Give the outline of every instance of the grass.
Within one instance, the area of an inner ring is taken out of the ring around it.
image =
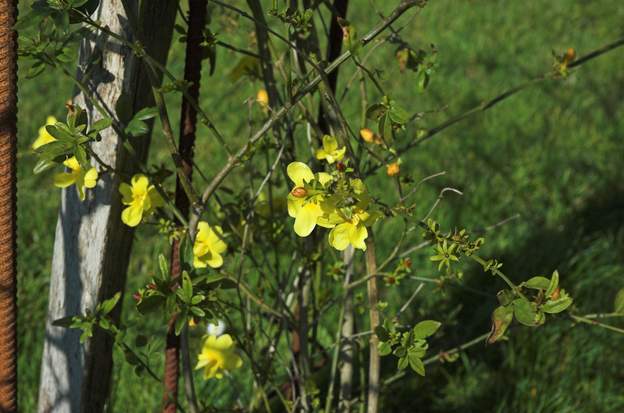
[[[618,50],[586,65],[564,82],[545,83],[447,130],[403,159],[402,171],[418,179],[440,171],[448,172],[419,191],[423,216],[442,187],[451,185],[463,191],[463,196],[448,195],[433,215],[446,227],[482,228],[519,213],[520,217],[488,234],[485,253],[500,258],[514,280],[558,269],[580,312],[610,311],[614,293],[624,285],[621,274],[624,269],[624,185],[622,131],[624,127],[624,103],[622,99],[624,51]],[[415,17],[404,18],[398,23],[410,22],[401,34],[415,46],[424,47],[433,42],[439,50],[439,67],[427,92],[419,93],[414,74],[401,74],[393,60],[394,46],[380,46],[368,65],[381,69],[383,88],[411,112],[437,110],[417,125],[409,128],[405,138],[416,135],[416,127],[429,127],[467,109],[513,85],[550,70],[552,49],[559,51],[571,46],[581,54],[622,36],[623,8],[613,1],[536,0],[531,2],[439,0],[431,3]],[[426,380],[412,376],[392,388],[392,396],[383,400],[384,411],[404,412],[406,402],[422,411],[441,412],[499,411],[504,412],[615,412],[624,410],[621,386],[624,363],[621,357],[622,337],[587,326],[574,326],[562,316],[557,322],[542,329],[513,328],[508,343],[466,351],[456,363],[429,367]],[[72,85],[58,74],[46,72],[32,82],[21,77],[19,88],[18,240],[19,244],[19,400],[22,411],[35,411],[58,194],[49,175],[31,175],[35,160],[28,149],[47,114],[64,117],[64,101],[72,95]],[[449,324],[436,347],[458,344],[486,331],[498,286],[476,268],[466,267],[465,285],[488,293],[487,300],[460,288],[431,289],[406,313],[409,319],[435,315]],[[238,57],[220,49],[214,77],[204,71],[201,103],[225,135],[240,143],[249,133],[245,100],[255,95],[260,83],[223,81]],[[135,406],[135,411],[157,411],[162,390],[147,379],[136,377],[117,355],[111,411],[124,411],[126,406]],[[129,269],[128,292],[143,284],[156,269],[155,258],[163,246],[152,241],[155,229],[140,229]],[[196,160],[207,170],[225,159],[203,127],[199,129]],[[233,382],[201,384],[202,397],[221,403],[245,380],[238,373]],[[353,1],[349,17],[362,33],[377,20],[368,1]],[[235,26],[220,26],[217,31],[226,40],[246,48],[248,24],[237,21]],[[396,241],[393,232],[401,223],[392,221],[378,230],[381,257]],[[345,98],[345,113],[354,126],[359,124],[359,95],[355,90]],[[413,255],[417,275],[429,276],[434,273],[425,251]],[[169,58],[172,71],[182,72],[183,48],[176,43]],[[381,172],[368,183],[376,194],[387,194],[386,177]],[[127,294],[123,320],[130,325],[141,325]],[[157,133],[151,154],[153,163],[164,159],[162,138]],[[151,336],[163,337],[163,329],[154,323],[141,327]],[[340,69],[341,85],[353,74],[352,64]],[[409,284],[406,293],[387,291],[389,302],[412,291]],[[383,372],[390,375],[395,366],[387,359]],[[175,119],[179,100],[171,99],[171,112]],[[371,101],[380,97],[370,88]]]

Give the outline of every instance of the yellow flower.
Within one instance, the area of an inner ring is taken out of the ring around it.
[[[223,377],[223,372],[233,370],[241,367],[243,363],[242,359],[236,354],[233,340],[229,334],[225,334],[218,337],[214,335],[208,335],[204,340],[201,353],[198,356],[198,362],[195,369],[204,369],[204,378],[207,379],[215,378],[220,379]]]
[[[164,201],[154,186],[149,184],[148,178],[142,174],[137,174],[132,177],[130,185],[126,183],[121,183],[119,189],[122,196],[122,204],[129,206],[123,210],[121,216],[122,222],[131,227],[137,226],[141,221],[143,216],[148,214],[157,208],[164,205]]]
[[[56,139],[47,131],[46,126],[50,125],[54,125],[58,120],[53,116],[48,116],[45,125],[39,128],[38,135],[37,139],[33,142],[32,147],[33,150],[51,142],[56,141]]]
[[[205,268],[208,266],[215,268],[222,266],[223,262],[222,253],[226,252],[227,246],[223,240],[223,232],[221,226],[215,226],[213,230],[207,222],[201,221],[198,225],[198,231],[193,248],[194,260],[193,264],[195,268]]]
[[[333,164],[335,161],[339,161],[343,159],[346,149],[346,147],[338,148],[338,144],[336,140],[333,136],[325,135],[323,138],[323,148],[316,150],[316,158],[320,160],[325,159],[329,164]]]
[[[388,165],[387,166],[387,175],[392,177],[393,176],[398,175],[400,172],[400,167],[399,163],[395,162]]]
[[[264,89],[259,89],[256,96],[256,102],[263,108],[267,108],[269,105],[269,97],[267,91]]]
[[[369,219],[369,214],[364,211],[353,213],[352,219],[344,219],[342,223],[336,225],[329,233],[329,242],[336,250],[345,250],[349,245],[362,250],[366,250],[366,246],[365,241],[368,236],[368,232],[363,222]]]
[[[288,214],[295,219],[294,229],[296,234],[302,237],[308,236],[313,230],[317,224],[324,226],[329,226],[319,219],[328,212],[323,204],[324,198],[323,193],[305,186],[316,180],[323,186],[332,179],[330,175],[326,173],[319,173],[316,177],[310,168],[305,164],[301,162],[291,162],[287,168],[287,173],[289,177],[293,182],[295,186],[288,195]]]
[[[95,188],[99,174],[94,166],[85,172],[81,167],[76,157],[72,157],[62,162],[71,171],[56,174],[54,177],[54,186],[61,188],[65,188],[75,183],[81,202],[85,199],[85,188]]]

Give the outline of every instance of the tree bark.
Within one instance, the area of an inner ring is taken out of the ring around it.
[[[62,317],[80,314],[93,309],[97,303],[124,289],[133,232],[120,221],[122,206],[118,188],[121,176],[104,172],[100,168],[100,180],[84,202],[80,202],[73,186],[63,191],[56,231],[50,288],[50,296],[40,382],[38,411],[42,413],[87,412],[102,412],[108,396],[112,365],[112,339],[99,330],[84,346],[80,344],[78,331],[52,326],[52,321]],[[79,68],[89,67],[86,74],[79,71],[78,75],[103,107],[123,124],[139,109],[154,105],[145,65],[128,48],[107,36],[94,34],[94,38],[84,39],[81,45]],[[132,40],[140,40],[149,55],[161,63],[165,63],[172,36],[177,4],[177,0],[152,0],[140,2],[136,0],[102,0],[93,18],[112,31]],[[109,128],[102,132],[102,140],[92,146],[103,162],[128,175],[135,173],[138,165],[122,147],[122,138]],[[83,94],[74,96],[74,103],[86,108],[91,123],[102,117]],[[132,143],[141,163],[146,159],[149,143],[147,136]],[[132,8],[131,13],[138,17],[139,27],[131,28],[123,2]],[[118,319],[120,312],[120,305],[112,315]]]

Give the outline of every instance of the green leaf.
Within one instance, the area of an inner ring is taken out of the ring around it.
[[[547,278],[542,276],[537,276],[530,279],[523,283],[524,286],[528,288],[540,290],[547,290],[549,287],[551,281]]]
[[[93,130],[100,131],[105,129],[111,126],[112,124],[112,119],[110,118],[104,118],[97,121],[92,125],[91,129]]]
[[[546,297],[550,297],[557,288],[559,284],[559,276],[558,271],[555,270],[552,275],[550,281],[550,282],[545,294]]]
[[[561,290],[559,298],[555,300],[549,300],[540,307],[543,312],[551,314],[556,314],[561,312],[565,310],[573,303],[573,299],[564,291],[566,290]]]
[[[368,107],[366,113],[366,118],[375,121],[379,120],[385,114],[387,110],[386,106],[383,105],[379,103],[375,103]]]
[[[187,325],[188,321],[187,317],[180,314],[176,319],[175,324],[175,334],[179,336],[181,332],[185,325]]]
[[[110,313],[114,308],[117,304],[121,296],[121,292],[118,292],[110,298],[104,301],[98,305],[99,313],[101,315],[106,315]]]
[[[143,121],[136,119],[132,119],[128,124],[125,129],[125,133],[131,136],[136,137],[146,135],[149,131],[148,125]]]
[[[382,341],[381,343],[380,341],[378,348],[380,356],[384,356],[388,355],[392,352],[392,348],[390,344],[391,343],[385,342],[387,341]]]
[[[191,280],[188,273],[185,271],[182,275],[182,285],[181,287],[182,295],[181,297],[184,302],[190,304],[192,300],[193,294],[193,288]]]
[[[398,361],[398,367],[400,370],[404,370],[408,365],[409,361],[407,356],[403,356],[405,357],[400,357]]]
[[[614,312],[620,314],[624,313],[624,288],[621,288],[616,295],[614,302]]]
[[[513,320],[514,309],[510,306],[498,306],[494,311],[492,315],[492,325],[490,335],[488,336],[487,343],[492,344],[499,340],[502,337]]]
[[[74,320],[74,316],[66,316],[68,317],[63,317],[53,321],[52,325],[60,327],[69,328],[72,326]]]
[[[406,123],[409,119],[409,114],[401,107],[394,102],[392,102],[392,105],[389,111],[389,115],[392,122],[402,125]]]
[[[206,316],[205,312],[200,308],[195,306],[194,306],[190,308],[191,313],[192,313],[197,316],[202,318]]]
[[[160,273],[161,271],[162,279],[166,281],[169,277],[169,266],[166,258],[163,254],[159,254],[158,258]]]
[[[410,367],[419,375],[424,377],[425,375],[425,369],[424,364],[421,358],[418,357],[414,354],[410,353],[409,355],[408,353],[408,359]]]
[[[414,339],[423,339],[432,335],[438,330],[442,323],[436,321],[430,320],[420,321],[413,329],[412,332]]]
[[[497,298],[501,306],[506,306],[512,302],[514,300],[515,296],[511,290],[506,289],[504,290],[500,290],[497,294]]]
[[[154,117],[158,116],[158,108],[156,107],[145,107],[137,112],[133,117],[133,121],[134,119],[143,121],[154,118]]]
[[[47,170],[57,165],[57,163],[51,161],[45,160],[39,160],[33,169],[33,174],[38,174]]]
[[[513,304],[514,315],[518,322],[524,325],[532,327],[539,325],[538,320],[539,322],[540,317],[538,315],[537,309],[535,303],[533,303],[524,298],[519,298],[514,300],[512,304]]]

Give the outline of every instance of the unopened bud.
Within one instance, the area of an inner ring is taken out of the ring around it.
[[[550,299],[555,300],[559,299],[560,297],[560,290],[561,289],[557,288],[551,293],[550,298]]]
[[[360,131],[360,135],[363,140],[368,143],[372,143],[374,140],[375,133],[370,129],[368,128],[362,128]]]
[[[398,163],[396,162],[393,163],[388,165],[387,166],[387,175],[392,177],[393,176],[398,175],[400,171],[400,167]]]
[[[346,169],[346,165],[342,162],[337,162],[336,167],[337,170],[341,172],[344,172]]]
[[[573,61],[576,57],[576,53],[574,48],[568,48],[564,56],[563,60],[565,64],[567,64]]]
[[[155,283],[149,283],[147,286],[147,288],[153,290],[157,289],[157,287]]]
[[[256,96],[256,101],[260,106],[264,108],[268,107],[269,103],[269,97],[267,91],[264,89],[259,89]]]
[[[306,196],[307,194],[307,192],[305,188],[301,187],[295,187],[291,192],[292,195],[297,198],[302,198]]]
[[[142,297],[140,292],[135,292],[132,297],[133,297],[133,299],[137,302],[139,302],[140,301]]]

